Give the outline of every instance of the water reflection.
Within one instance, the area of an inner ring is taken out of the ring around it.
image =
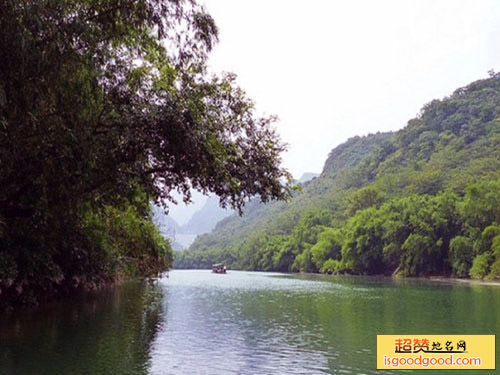
[[[147,374],[150,360],[149,351],[160,322],[164,319],[162,290],[156,285],[143,282],[131,282],[119,287],[110,289],[95,295],[82,297],[75,301],[55,304],[34,310],[27,310],[4,316],[0,319],[0,374]]]
[[[151,374],[311,374],[328,372],[328,359],[318,345],[312,345],[314,340],[318,344],[316,335],[306,332],[295,318],[305,312],[291,311],[282,305],[282,300],[307,295],[315,290],[329,289],[327,284],[321,282],[274,278],[263,274],[251,273],[233,273],[226,275],[213,275],[208,272],[177,271],[170,279],[164,281],[165,300],[169,305],[169,312],[153,346]]]
[[[151,374],[162,374],[392,374],[375,370],[376,334],[447,333],[462,333],[491,334],[500,331],[500,288],[465,284],[428,282],[424,280],[410,280],[396,281],[389,278],[329,277],[306,275],[289,276],[238,272],[231,272],[227,275],[213,275],[206,271],[175,271],[171,278],[162,282],[169,311],[152,348]],[[455,375],[469,372],[451,371]]]
[[[150,374],[154,375],[205,374],[394,374],[375,370],[376,334],[494,334],[500,331],[500,287],[452,282],[439,283],[422,280],[394,280],[387,278],[268,274],[232,271],[225,275],[212,274],[208,271],[172,271],[169,277],[152,284],[133,282],[97,295],[40,309],[0,317],[0,374]],[[468,374],[471,370],[441,372],[451,374]],[[400,371],[407,374],[422,373],[415,371]],[[482,375],[489,375],[495,372],[482,371]]]

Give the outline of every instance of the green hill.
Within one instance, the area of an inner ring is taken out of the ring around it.
[[[224,261],[232,268],[257,270],[343,272],[363,274],[444,275],[483,277],[497,277],[500,273],[500,174],[500,78],[498,74],[456,90],[450,97],[430,102],[424,106],[417,117],[409,121],[405,128],[395,133],[379,133],[363,137],[355,137],[332,150],[319,177],[305,184],[291,201],[262,205],[251,201],[242,217],[234,215],[220,222],[212,232],[198,238],[189,250],[179,255],[174,263],[177,268],[205,267],[212,262]]]

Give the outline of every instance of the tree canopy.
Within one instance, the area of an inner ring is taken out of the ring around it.
[[[58,0],[22,1],[7,0],[0,2],[0,188],[0,290],[16,298],[28,287],[36,296],[39,289],[55,291],[53,284],[68,284],[72,277],[81,280],[81,274],[110,276],[109,270],[102,269],[102,262],[92,260],[85,271],[79,265],[92,258],[89,253],[101,254],[104,247],[119,253],[112,243],[123,232],[114,227],[118,223],[149,222],[148,201],[173,202],[172,191],[178,191],[189,201],[191,188],[216,193],[221,203],[241,209],[249,197],[257,195],[263,201],[286,198],[290,193],[288,172],[281,167],[280,153],[285,149],[272,126],[275,117],[261,118],[255,115],[253,103],[237,85],[233,74],[211,75],[206,66],[207,55],[217,40],[217,26],[203,7],[190,0]],[[143,233],[138,233],[139,245],[145,241]],[[156,237],[151,227],[149,237]],[[41,277],[36,283],[34,274]]]

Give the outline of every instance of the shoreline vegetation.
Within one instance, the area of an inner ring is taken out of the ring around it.
[[[287,203],[280,202],[264,205],[251,201],[242,217],[232,216],[221,221],[211,233],[198,237],[189,249],[175,255],[174,268],[198,268],[221,262],[234,269],[291,272],[309,272],[370,275],[381,274],[408,277],[451,277],[493,280],[500,278],[500,75],[490,71],[490,77],[473,82],[441,100],[434,100],[424,106],[419,114],[399,131],[352,138],[332,150],[319,177],[309,182]]]

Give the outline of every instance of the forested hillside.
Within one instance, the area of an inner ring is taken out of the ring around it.
[[[233,216],[220,223],[213,232],[198,239],[191,248],[178,256],[174,264],[178,268],[207,267],[213,262],[224,262],[231,268],[252,270],[326,272],[365,274],[395,274],[403,276],[449,275],[461,277],[500,277],[500,76],[492,74],[490,78],[477,81],[457,90],[449,97],[426,104],[416,118],[410,120],[405,128],[395,133],[385,133],[353,138],[332,150],[319,177],[305,185],[290,202],[264,205],[252,202],[241,217]]]

